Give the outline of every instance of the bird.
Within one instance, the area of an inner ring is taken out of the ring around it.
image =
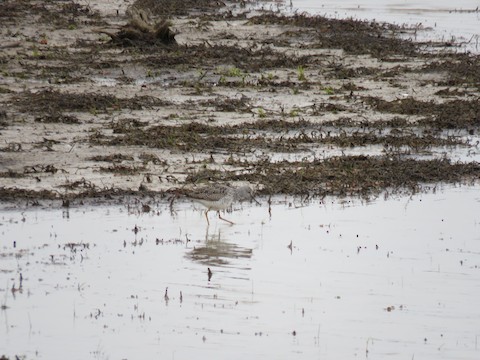
[[[254,191],[248,186],[242,186],[237,188],[221,184],[214,184],[216,185],[211,185],[189,190],[184,190],[184,195],[191,200],[199,203],[206,207],[205,216],[209,225],[208,211],[212,210],[217,211],[219,219],[220,219],[233,225],[233,222],[222,217],[219,210],[224,210],[230,207],[234,202],[238,201],[253,200],[259,203],[253,196]]]

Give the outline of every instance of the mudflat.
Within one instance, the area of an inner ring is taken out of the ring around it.
[[[417,43],[405,38],[416,30],[385,24],[300,15],[286,16],[270,7],[268,11],[250,10],[246,2],[221,3],[217,1],[99,1],[94,4],[71,1],[4,1],[0,3],[1,38],[0,43],[0,199],[5,200],[60,200],[66,205],[86,199],[109,199],[116,195],[162,196],[180,187],[213,182],[251,184],[263,195],[285,194],[306,196],[345,195],[369,196],[383,192],[416,192],[427,184],[472,182],[480,177],[478,146],[480,139],[480,56],[456,52],[454,43]]]

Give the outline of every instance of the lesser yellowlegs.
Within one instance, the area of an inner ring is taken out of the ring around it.
[[[183,191],[186,196],[192,200],[201,204],[207,208],[205,215],[209,225],[208,212],[211,210],[217,211],[219,218],[220,219],[233,225],[233,222],[222,217],[219,211],[227,209],[236,201],[243,201],[252,199],[256,201],[253,197],[253,190],[248,186],[244,186],[237,188],[219,184],[213,185],[190,190],[185,190]]]

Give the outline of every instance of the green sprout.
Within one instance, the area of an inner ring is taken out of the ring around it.
[[[266,116],[266,112],[263,108],[259,108],[258,111],[258,116],[261,118],[265,118]]]
[[[242,77],[243,73],[242,70],[236,67],[232,67],[227,70],[226,75],[230,77]]]
[[[329,86],[330,87],[326,87],[324,88],[325,94],[330,95],[334,95],[335,93],[334,89],[333,88]]]
[[[297,69],[298,75],[298,80],[301,81],[305,81],[307,80],[305,74],[305,70],[303,66],[301,64],[300,67],[299,65]]]

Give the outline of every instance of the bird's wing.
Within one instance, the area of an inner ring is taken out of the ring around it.
[[[189,198],[201,200],[217,201],[226,196],[231,189],[229,187],[222,185],[218,185],[216,186],[212,186],[204,187],[196,189],[189,190],[186,194]]]

